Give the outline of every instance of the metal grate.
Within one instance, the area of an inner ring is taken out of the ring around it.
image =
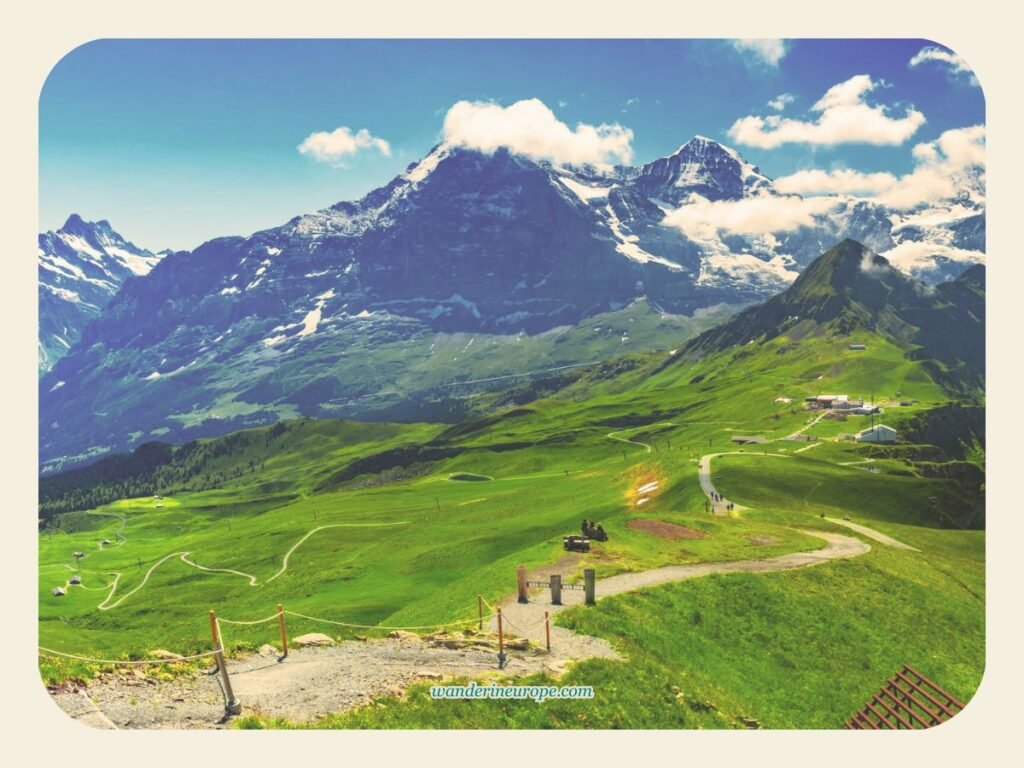
[[[865,705],[863,709],[855,713],[845,724],[846,729],[882,730],[889,729],[922,729],[929,728],[951,719],[965,707],[963,703],[908,665],[904,665]]]

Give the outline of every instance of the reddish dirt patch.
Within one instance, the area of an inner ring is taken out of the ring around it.
[[[633,519],[628,522],[628,528],[652,534],[667,539],[691,539],[706,538],[707,534],[701,531],[679,525],[656,520],[642,519]]]

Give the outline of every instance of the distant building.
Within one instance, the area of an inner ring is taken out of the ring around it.
[[[880,424],[873,427],[863,430],[856,435],[855,439],[859,442],[882,443],[892,443],[897,441],[897,431],[889,426]]]
[[[859,399],[851,399],[844,396],[839,396],[846,399],[836,399],[833,404],[833,408],[844,410],[852,410],[863,406],[863,400]]]
[[[80,585],[81,583],[81,577],[76,575],[69,578],[69,584],[76,585]]]
[[[57,596],[57,597],[66,595],[64,589],[59,587],[55,587],[52,591],[53,596]]]
[[[850,412],[856,415],[862,415],[879,414],[883,412],[881,408],[874,404],[869,402],[863,402],[858,405],[851,407]]]
[[[844,408],[849,401],[848,395],[836,395],[826,394],[805,398],[805,402],[810,409],[817,409]]]
[[[855,344],[849,344],[849,350],[854,350],[859,351],[866,350],[866,344]]]
[[[762,436],[754,436],[736,435],[731,437],[731,442],[743,445],[752,444],[758,444],[766,442],[766,439]]]

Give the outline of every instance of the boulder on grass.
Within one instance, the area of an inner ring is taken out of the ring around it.
[[[419,641],[421,638],[416,633],[404,630],[394,630],[388,633],[389,638],[401,640],[410,640]]]
[[[331,646],[335,645],[335,641],[330,637],[321,633],[310,633],[296,637],[292,641],[293,644],[300,647],[311,646]]]

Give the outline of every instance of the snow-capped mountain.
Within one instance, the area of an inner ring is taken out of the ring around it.
[[[138,247],[113,230],[108,221],[86,222],[73,213],[60,229],[40,234],[38,239],[39,279],[39,372],[47,371],[77,342],[85,325],[98,315],[128,278],[147,274],[162,256]]]
[[[468,334],[467,350],[475,334],[516,341],[624,308],[640,298],[668,313],[691,315],[710,306],[752,302],[784,290],[810,261],[845,237],[853,237],[885,255],[907,242],[935,243],[941,238],[977,245],[978,231],[971,218],[928,222],[894,214],[877,202],[844,197],[808,202],[776,191],[771,180],[731,149],[699,136],[671,155],[638,168],[571,167],[536,161],[500,148],[491,154],[442,144],[384,186],[356,201],[342,202],[250,236],[214,239],[191,252],[170,253],[143,279],[129,281],[41,383],[41,461],[51,467],[151,439],[187,439],[297,415],[419,417],[415,410],[398,410],[388,398],[423,398],[440,380],[397,383],[420,357],[436,354],[431,334]],[[777,211],[808,203],[804,219],[771,232]],[[457,357],[442,373],[450,381],[468,377]]]
[[[642,166],[632,183],[635,188],[649,199],[668,202],[675,206],[682,204],[692,195],[699,195],[708,200],[732,200],[765,194],[777,194],[770,179],[755,166],[747,162],[737,152],[703,136],[697,136],[681,146],[672,154]]]

